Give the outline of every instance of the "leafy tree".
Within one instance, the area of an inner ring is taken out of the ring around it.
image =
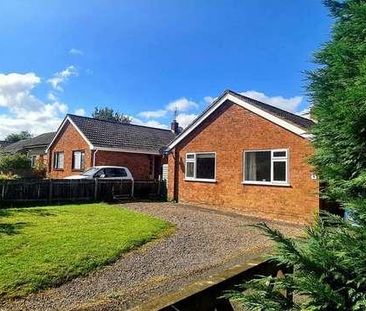
[[[29,159],[25,154],[17,153],[15,154],[1,154],[0,157],[0,171],[6,171],[20,169],[26,169],[30,168],[31,164]]]
[[[321,179],[326,185],[323,195],[337,201],[347,210],[351,211],[352,221],[346,221],[339,217],[328,214],[317,218],[315,224],[307,228],[304,238],[300,239],[289,238],[263,224],[258,225],[276,244],[276,250],[272,259],[281,264],[294,268],[294,273],[281,278],[277,277],[267,277],[254,280],[248,283],[244,292],[240,290],[231,292],[229,296],[244,303],[249,310],[325,310],[329,311],[358,310],[366,310],[366,0],[351,0],[339,1],[329,0],[325,2],[335,20],[331,40],[314,56],[319,68],[309,73],[309,94],[313,103],[312,113],[317,122],[313,130],[316,153],[312,161]]]
[[[110,121],[116,121],[122,123],[131,123],[132,119],[128,116],[113,110],[112,108],[107,107],[101,108],[95,107],[95,109],[93,113],[92,112],[92,117],[98,119]]]
[[[10,142],[13,143],[22,140],[32,138],[32,135],[27,131],[22,131],[18,133],[13,133],[8,135],[5,139],[6,142]]]
[[[45,178],[47,174],[47,166],[43,159],[37,159],[33,168],[33,175],[38,178]]]

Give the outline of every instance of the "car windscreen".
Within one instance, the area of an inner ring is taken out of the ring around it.
[[[82,175],[87,176],[92,176],[100,169],[96,168],[91,168],[82,173]]]

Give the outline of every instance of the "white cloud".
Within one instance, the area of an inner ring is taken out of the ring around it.
[[[180,126],[184,128],[188,126],[197,116],[196,114],[190,114],[180,113],[182,114],[178,114],[176,119],[179,125]]]
[[[68,106],[57,98],[53,92],[48,92],[47,97],[47,101],[42,100],[33,94],[33,89],[43,82],[41,78],[34,73],[27,73],[23,74],[17,73],[11,73],[7,74],[0,74],[0,106],[3,112],[0,115],[0,140],[9,134],[14,132],[18,132],[22,130],[27,130],[36,135],[57,129],[68,110]],[[81,113],[81,109],[78,109]]]
[[[34,108],[39,105],[39,101],[36,97],[31,94],[32,89],[38,85],[42,80],[34,73],[19,74],[17,73],[11,73],[9,74],[0,74],[0,107],[5,107],[9,109],[14,112],[20,111],[23,106]]]
[[[83,51],[80,50],[75,48],[71,48],[69,51],[69,54],[73,55],[82,56],[84,55]]]
[[[132,117],[132,123],[138,125],[142,125],[151,127],[167,129],[168,127],[167,125],[159,122],[155,120],[152,120],[144,121],[138,118]]]
[[[84,116],[85,116],[85,110],[83,108],[79,108],[75,110],[74,113],[75,115]]]
[[[284,96],[267,96],[266,94],[252,90],[248,91],[242,92],[240,94],[263,102],[276,107],[292,112],[296,112],[302,102],[303,98],[302,96],[298,96],[287,98],[282,97]]]
[[[150,111],[145,111],[138,113],[138,116],[143,118],[150,119],[159,118],[165,116],[167,114],[167,110],[161,109],[160,110]]]
[[[53,77],[47,80],[48,83],[50,83],[54,90],[61,92],[63,91],[63,87],[62,89],[61,84],[67,81],[70,77],[74,76],[78,76],[78,71],[76,67],[72,65],[59,72],[55,73]]]
[[[210,104],[217,99],[217,97],[207,96],[204,97],[204,102],[208,104]]]
[[[165,117],[169,113],[177,111],[177,115],[176,119],[180,126],[185,127],[197,116],[194,114],[188,114],[183,112],[198,108],[200,106],[196,102],[189,100],[184,97],[182,97],[171,102],[166,105],[165,109],[161,109],[150,111],[144,111],[137,114],[137,116],[142,118],[146,120],[142,120],[138,118],[133,118],[133,123],[143,125],[162,128],[169,128],[167,125],[153,119]],[[171,119],[173,116],[171,114]]]
[[[58,99],[58,98],[54,92],[50,91],[47,95],[47,98],[51,101],[57,101]]]
[[[186,99],[188,98],[183,97],[169,103],[166,108],[169,111],[173,112],[177,110],[179,114],[179,112],[184,112],[193,108],[198,108],[198,104],[196,102]]]

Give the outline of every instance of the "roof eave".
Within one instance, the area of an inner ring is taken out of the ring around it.
[[[284,128],[305,139],[309,139],[309,135],[307,130],[266,111],[248,102],[243,99],[239,98],[231,91],[227,90],[217,99],[203,112],[199,116],[179,135],[167,146],[167,151],[170,151],[186,137],[206,119],[210,115],[220,107],[224,102],[228,100],[243,107],[252,112]]]
[[[50,148],[56,140],[56,139],[59,135],[61,132],[67,121],[69,121],[85,141],[88,145],[90,149],[93,149],[94,147],[84,134],[73,121],[71,117],[68,115],[66,115],[63,121],[59,127],[55,135],[50,143],[47,147],[45,152],[48,153],[48,152]]]

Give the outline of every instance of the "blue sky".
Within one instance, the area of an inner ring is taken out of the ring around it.
[[[20,1],[1,1],[0,8],[1,49],[0,66],[0,139],[11,132],[26,129],[35,134],[56,129],[66,112],[89,115],[95,106],[110,106],[133,117],[135,123],[157,126],[168,126],[175,106],[179,108],[178,121],[185,125],[195,116],[215,97],[228,88],[254,97],[292,111],[301,111],[306,107],[304,71],[313,67],[311,62],[312,54],[329,36],[331,22],[326,9],[320,0],[257,0],[235,1],[161,0],[101,1],[86,0]]]

